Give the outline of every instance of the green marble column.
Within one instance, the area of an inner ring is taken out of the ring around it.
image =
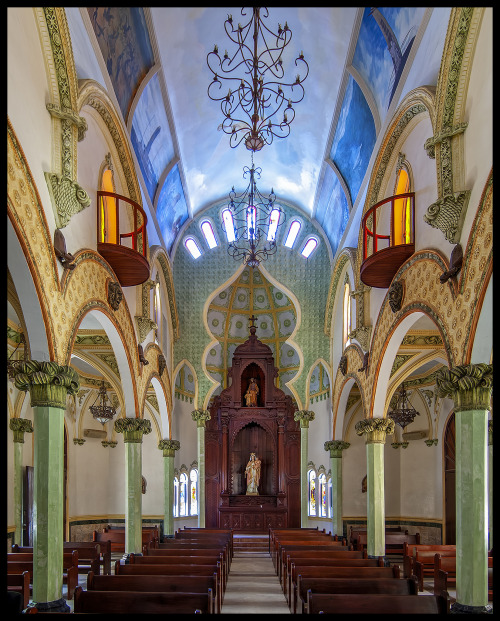
[[[9,428],[13,431],[14,449],[14,510],[15,524],[14,543],[22,546],[23,522],[23,455],[24,433],[33,433],[33,428],[32,423],[29,419],[17,418],[11,418],[9,422]]]
[[[493,421],[491,418],[488,422],[488,550],[493,549]]]
[[[308,483],[307,474],[308,452],[308,436],[309,422],[315,419],[315,414],[313,411],[299,410],[294,413],[294,420],[300,422],[301,434],[301,462],[300,466],[301,478],[301,527],[304,528],[308,526]]]
[[[33,572],[33,605],[45,612],[69,612],[69,607],[62,596],[63,546],[64,537],[63,526],[63,508],[64,494],[63,485],[64,439],[63,429],[67,395],[77,394],[79,387],[79,377],[75,370],[68,366],[62,366],[54,362],[40,362],[32,360],[23,362],[16,369],[15,384],[18,389],[30,393],[31,403],[34,413],[34,470],[33,551],[34,555]]]
[[[115,431],[124,435],[125,451],[125,473],[126,495],[125,520],[125,559],[132,553],[142,554],[142,436],[151,432],[151,424],[149,420],[138,418],[126,417],[116,420],[114,425]]]
[[[192,418],[197,424],[197,453],[199,473],[199,500],[198,523],[198,527],[203,528],[205,527],[205,431],[206,421],[211,419],[209,410],[194,410],[192,413]]]
[[[342,501],[342,452],[350,446],[350,443],[338,440],[328,441],[324,443],[324,449],[330,452],[331,467],[332,489],[332,535],[343,536]]]
[[[359,421],[355,427],[358,436],[366,434],[367,476],[367,552],[369,557],[385,556],[385,501],[384,478],[384,451],[386,436],[394,433],[394,420],[385,418],[370,418]]]
[[[160,441],[158,448],[163,451],[164,463],[164,523],[163,528],[164,536],[169,537],[174,537],[174,476],[174,461],[175,451],[180,449],[180,442],[176,440],[165,439]]]
[[[437,391],[439,396],[453,399],[455,406],[456,497],[456,540],[457,554],[456,603],[452,606],[452,611],[478,614],[491,611],[487,597],[488,583],[487,575],[488,551],[488,462],[487,457],[488,435],[488,411],[491,406],[493,375],[492,364],[469,364],[443,370],[436,377]]]

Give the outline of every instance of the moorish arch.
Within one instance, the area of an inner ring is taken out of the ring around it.
[[[333,415],[333,421],[332,438],[335,440],[343,440],[344,436],[346,421],[346,415],[350,406],[349,399],[353,386],[359,390],[362,407],[364,412],[366,412],[365,397],[362,386],[355,374],[347,374],[344,378],[339,370],[338,375],[342,376],[341,380],[338,376],[339,381],[338,388],[338,396],[335,403],[332,403]]]

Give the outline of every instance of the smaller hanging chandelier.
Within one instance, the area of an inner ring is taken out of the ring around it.
[[[305,92],[302,84],[309,74],[309,67],[301,51],[294,64],[303,67],[305,71],[304,78],[297,74],[294,82],[287,83],[282,81],[285,72],[282,57],[285,49],[291,41],[292,33],[286,22],[284,27],[278,24],[277,34],[273,32],[262,22],[262,17],[267,18],[269,14],[267,8],[253,7],[250,19],[242,25],[235,26],[230,14],[224,24],[227,37],[237,46],[231,58],[226,50],[221,58],[216,44],[207,57],[207,64],[213,75],[213,79],[208,88],[208,95],[211,100],[220,102],[224,120],[219,128],[230,136],[230,145],[233,149],[244,140],[248,150],[259,151],[266,144],[271,144],[274,137],[284,138],[290,134],[290,126],[295,116],[293,105],[303,100]],[[222,92],[222,80],[227,86],[227,91]],[[246,16],[245,9],[241,9],[241,15]],[[277,117],[281,110],[283,116]]]
[[[234,185],[229,195],[229,204],[222,212],[222,226],[229,240],[228,253],[237,261],[243,260],[248,267],[256,267],[264,260],[277,251],[276,238],[278,229],[285,222],[286,216],[283,209],[275,203],[276,197],[272,189],[267,198],[262,195],[256,184],[256,178],[260,179],[262,169],[254,166],[252,152],[252,165],[249,169],[246,165],[243,170],[243,178],[251,177],[248,186],[241,194],[235,194]]]
[[[414,419],[419,413],[410,404],[407,393],[404,387],[404,383],[402,383],[401,390],[397,396],[397,400],[394,409],[388,413],[388,417],[392,419],[398,425],[404,430],[408,424],[412,423]]]
[[[112,420],[116,413],[116,409],[111,405],[106,405],[106,400],[110,401],[109,400],[106,390],[104,380],[103,380],[96,400],[92,406],[90,406],[90,410],[94,418],[103,425]],[[100,404],[96,406],[97,400],[100,400]]]

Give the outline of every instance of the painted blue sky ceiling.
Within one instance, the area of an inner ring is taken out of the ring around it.
[[[327,164],[325,171],[320,192],[316,214],[316,218],[323,229],[330,243],[333,257],[338,247],[349,218],[349,210],[346,197],[341,185],[336,175],[331,167]]]
[[[177,163],[169,173],[161,190],[158,201],[156,211],[157,220],[164,240],[167,252],[170,253],[178,232],[188,218],[188,210],[179,171]]]
[[[142,80],[154,63],[154,58],[142,8],[138,7],[88,7],[88,12],[117,98],[124,118],[126,121],[132,100]]]

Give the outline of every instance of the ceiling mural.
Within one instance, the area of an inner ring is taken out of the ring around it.
[[[318,222],[322,227],[331,245],[332,255],[336,253],[349,219],[349,207],[345,193],[337,176],[330,166],[326,166],[321,186],[317,209],[315,216]]]
[[[174,159],[175,153],[160,89],[157,73],[147,84],[134,111],[131,132],[131,138],[134,149],[151,202],[153,203],[158,185],[158,181],[170,162]]]
[[[195,382],[192,370],[186,363],[179,370],[175,379],[174,390],[175,398],[184,401],[186,401],[192,404],[195,396]]]
[[[124,118],[127,119],[132,101],[141,82],[155,62],[148,31],[146,26],[143,9],[139,7],[87,7],[89,15],[109,75]]]
[[[160,192],[156,208],[157,221],[161,231],[167,252],[170,254],[178,232],[187,220],[189,215],[178,166],[177,163],[169,173],[164,183]]]
[[[380,118],[384,119],[399,81],[417,32],[424,15],[426,9],[422,7],[387,7],[383,8],[365,7],[357,44],[353,59],[352,64],[363,79],[370,90],[377,104]]]
[[[309,387],[309,398],[311,403],[321,401],[330,397],[330,380],[327,372],[323,364],[319,363],[313,370],[310,378]]]
[[[221,384],[212,394],[217,394],[227,386],[227,372],[232,363],[232,358],[235,348],[249,338],[249,319],[253,314],[257,319],[255,324],[257,328],[256,336],[272,349],[275,365],[280,369],[276,385],[286,393],[292,395],[286,384],[295,376],[299,368],[300,360],[297,350],[286,342],[295,329],[297,317],[295,306],[286,293],[268,281],[258,269],[246,267],[239,275],[236,280],[215,295],[208,308],[207,317],[207,324],[216,342],[208,351],[206,357],[206,368],[212,378]]]

